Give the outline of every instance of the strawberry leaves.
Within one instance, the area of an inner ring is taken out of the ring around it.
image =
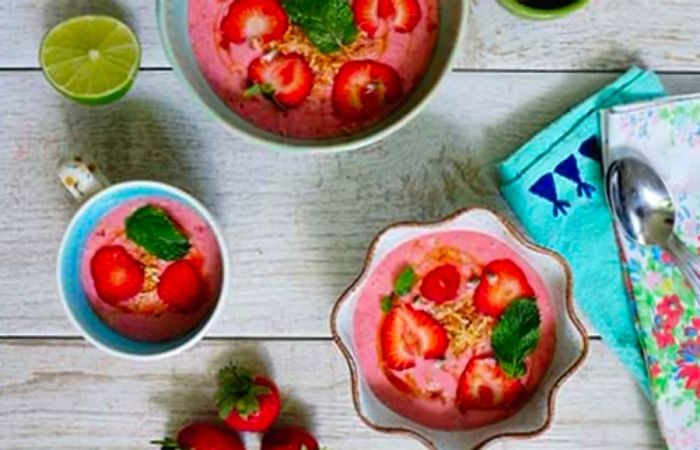
[[[536,347],[540,338],[540,315],[536,300],[532,298],[522,298],[512,302],[504,312],[491,337],[491,344],[495,356],[504,372],[512,378],[518,378],[524,375],[526,371],[524,360]]]
[[[260,411],[260,404],[258,398],[263,395],[269,394],[271,391],[268,387],[256,384],[252,375],[248,370],[233,365],[229,365],[219,371],[218,376],[220,387],[215,396],[215,402],[219,410],[221,418],[225,420],[234,410],[244,419]]]
[[[293,23],[301,27],[314,45],[323,53],[332,53],[338,51],[344,46],[353,43],[358,35],[358,30],[356,26],[353,13],[348,0],[283,0],[283,6]]]
[[[178,260],[186,255],[191,247],[188,238],[164,210],[153,205],[145,205],[137,210],[126,219],[126,233],[128,238],[150,253],[161,259],[168,261]]]

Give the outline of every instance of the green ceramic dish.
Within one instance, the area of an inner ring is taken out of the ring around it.
[[[375,143],[399,129],[419,113],[429,101],[439,84],[449,72],[459,44],[463,40],[469,4],[464,0],[440,0],[440,24],[438,38],[434,54],[426,73],[421,81],[405,100],[404,104],[386,118],[375,124],[352,135],[327,139],[296,139],[281,136],[258,128],[235,113],[214,93],[201,73],[193,55],[188,37],[187,0],[157,0],[156,7],[160,36],[166,54],[172,65],[176,75],[192,97],[225,126],[248,140],[261,145],[268,149],[286,151],[297,153],[318,153],[356,149]]]
[[[560,18],[568,15],[582,8],[588,4],[590,0],[575,0],[561,7],[555,8],[541,8],[525,5],[518,0],[499,0],[501,5],[513,13],[523,18],[539,20],[547,20]]]

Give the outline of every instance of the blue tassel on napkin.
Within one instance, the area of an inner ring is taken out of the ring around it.
[[[613,230],[612,220],[606,204],[602,179],[599,118],[598,111],[616,105],[651,99],[665,95],[663,85],[654,73],[634,67],[611,84],[576,107],[534,137],[499,166],[501,192],[524,227],[537,242],[562,254],[568,259],[574,274],[574,295],[578,307],[637,380],[645,393],[649,396],[647,375],[636,332],[633,307],[627,296],[623,282],[621,264]]]

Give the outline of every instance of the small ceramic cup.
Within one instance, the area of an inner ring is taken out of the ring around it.
[[[542,20],[547,20],[561,18],[570,14],[582,8],[588,4],[590,0],[551,0],[550,3],[561,3],[563,6],[549,6],[545,7],[531,6],[520,0],[499,0],[500,4],[516,15],[527,19]]]
[[[202,204],[184,191],[162,183],[147,181],[133,181],[111,185],[95,166],[76,156],[62,161],[58,168],[58,175],[64,185],[81,206],[74,215],[65,232],[60,247],[57,264],[57,279],[60,297],[69,319],[88,341],[108,354],[134,360],[151,360],[164,358],[181,352],[197,343],[204,336],[223,308],[227,296],[230,264],[227,249],[221,232],[214,218]],[[220,252],[222,264],[222,283],[216,303],[198,325],[187,333],[170,340],[154,342],[133,340],[117,332],[104,323],[91,306],[81,283],[81,259],[87,240],[94,228],[104,216],[115,207],[128,200],[154,196],[176,201],[198,213],[211,229],[216,239]]]

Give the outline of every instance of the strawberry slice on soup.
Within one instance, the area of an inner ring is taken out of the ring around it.
[[[415,309],[408,304],[400,304],[391,309],[384,319],[380,331],[380,342],[382,359],[388,368],[395,370],[403,370],[415,367],[417,358],[432,359],[444,358],[449,342],[447,334],[442,325],[427,312]]]
[[[456,396],[456,406],[463,413],[469,409],[484,410],[502,409],[511,407],[518,404],[523,398],[526,391],[522,382],[518,379],[509,377],[501,368],[495,358],[487,355],[472,357],[465,367],[459,379]]]
[[[282,109],[291,109],[299,106],[308,98],[312,91],[314,82],[314,75],[308,63],[303,56],[297,53],[289,53],[287,54],[270,54],[262,56],[252,61],[248,69],[248,80],[251,86],[244,92],[247,97],[261,95],[271,100]]]
[[[417,0],[355,0],[353,4],[353,11],[358,28],[374,38],[381,27],[380,25],[382,21],[386,21],[388,27],[400,33],[407,33],[413,31],[419,23],[422,17],[422,12],[421,7]]]
[[[522,270],[510,259],[493,260],[484,267],[479,284],[475,290],[474,299],[474,305],[477,311],[493,317],[498,318],[515,299],[533,297],[534,292]]]
[[[101,299],[112,306],[135,296],[141,292],[144,284],[144,268],[142,264],[128,253],[124,247],[116,245],[101,247],[94,255],[90,262],[90,268],[96,292]]]
[[[231,43],[240,44],[252,39],[258,39],[263,43],[281,39],[289,27],[289,19],[279,0],[236,0],[231,5],[227,13],[220,23],[221,43],[222,47],[228,47]]]
[[[181,313],[188,313],[196,311],[204,301],[204,284],[198,269],[190,260],[180,260],[169,265],[162,273],[157,288],[158,296],[171,310]]]
[[[389,106],[399,101],[404,93],[400,76],[395,69],[386,64],[371,60],[358,60],[345,63],[335,77],[332,93],[332,103],[335,114],[341,119],[353,121],[374,118]]]
[[[437,267],[426,274],[421,283],[420,290],[421,295],[427,299],[435,303],[440,304],[456,299],[458,294],[461,280],[461,276],[459,270],[453,264],[446,264]]]

